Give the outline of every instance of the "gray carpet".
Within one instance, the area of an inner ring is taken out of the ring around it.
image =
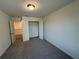
[[[57,48],[46,41],[45,40],[41,40],[37,38],[34,38],[29,41],[23,43],[21,42],[13,44],[4,54],[0,59],[72,59],[72,58]]]

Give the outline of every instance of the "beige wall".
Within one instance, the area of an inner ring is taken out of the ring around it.
[[[20,21],[14,21],[14,23],[15,35],[23,34],[22,33],[22,22]]]
[[[75,1],[61,9],[53,13],[52,13],[44,18],[44,35],[45,39],[49,41],[49,42],[53,44],[59,48],[63,51],[70,55],[71,56],[75,59],[79,59],[79,0],[78,1],[76,0]]]
[[[22,29],[22,22],[20,21],[14,21],[14,28],[17,29]]]
[[[0,12],[0,56],[4,53],[6,49],[10,46],[11,42],[10,37],[9,26],[8,22],[10,18],[8,18],[10,17],[1,11]]]

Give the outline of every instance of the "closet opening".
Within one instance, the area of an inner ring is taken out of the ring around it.
[[[38,38],[39,36],[39,22],[37,21],[29,21],[29,36],[30,40],[32,38]]]

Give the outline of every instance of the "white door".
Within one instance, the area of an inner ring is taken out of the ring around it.
[[[39,33],[38,29],[39,31],[38,27],[38,23],[36,22],[29,22],[29,36],[30,38],[34,37],[38,37],[38,31]]]
[[[14,21],[12,20],[10,20],[10,34],[12,43],[14,43],[15,39],[15,35],[14,26]]]

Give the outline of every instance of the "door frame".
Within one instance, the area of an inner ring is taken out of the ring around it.
[[[10,33],[9,31],[10,35],[11,44],[12,46],[12,40],[11,31],[10,20],[8,21],[9,27],[9,29]]]
[[[28,21],[28,24],[31,22],[36,22],[38,25],[38,39],[39,37],[39,21]],[[28,27],[29,27],[30,26],[28,26]],[[30,38],[30,37],[29,36],[29,38]]]

